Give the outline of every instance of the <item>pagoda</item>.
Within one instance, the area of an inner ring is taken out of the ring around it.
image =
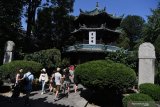
[[[84,62],[93,60],[104,59],[106,55],[106,52],[115,52],[121,48],[114,46],[116,40],[118,39],[121,32],[118,29],[122,20],[122,17],[117,17],[107,13],[106,10],[106,8],[100,10],[97,2],[96,8],[94,10],[90,11],[84,11],[81,9],[80,8],[80,13],[78,17],[77,16],[74,22],[75,30],[70,34],[76,38],[75,44],[71,45],[73,46],[68,46],[64,51],[64,56],[69,58],[71,62],[71,64],[79,64]]]

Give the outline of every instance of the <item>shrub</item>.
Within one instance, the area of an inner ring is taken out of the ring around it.
[[[3,84],[3,82],[0,78],[0,88]]]
[[[149,83],[143,83],[145,84],[141,84],[139,87],[140,91],[140,93],[142,93],[146,94],[150,96],[156,101],[160,101],[160,86],[155,84]]]
[[[13,61],[9,63],[5,64],[1,66],[0,67],[0,75],[1,73],[3,77],[2,77],[4,80],[4,76],[5,77],[9,74],[11,78],[14,78],[17,71],[17,69],[22,68],[24,69],[24,73],[27,72],[27,68],[32,68],[33,70],[33,74],[36,76],[40,75],[39,74],[40,69],[41,71],[42,65],[42,64],[32,61],[16,60],[18,61]]]
[[[61,64],[62,67],[66,67],[70,65],[70,60],[67,58],[63,58]]]
[[[61,54],[59,50],[57,49],[49,49],[47,50],[42,50],[38,52],[35,52],[32,54],[25,55],[24,60],[33,61],[35,61],[40,63],[44,66],[47,67],[51,68],[49,67],[59,66],[61,61]]]
[[[127,105],[132,103],[133,104],[134,102],[134,106],[130,106],[133,107],[144,107],[143,103],[144,104],[146,104],[146,103],[150,105],[146,107],[155,107],[155,103],[153,99],[149,96],[145,94],[137,93],[133,94],[131,94],[127,96],[126,96],[122,99],[123,105],[123,107],[130,107],[128,106]]]
[[[122,63],[131,68],[135,70],[136,72],[137,70],[137,64],[138,62],[137,53],[134,51],[129,52],[129,51],[125,53],[124,50],[117,50],[119,51],[107,53],[107,55],[105,59],[107,59],[108,61],[108,59],[112,60],[117,63]]]
[[[91,61],[77,66],[77,68],[75,70],[75,77],[79,77],[82,84],[87,87],[93,89],[102,89],[102,90],[110,88],[118,90],[123,90],[125,88],[132,87],[134,84],[136,79],[136,75],[133,69],[130,68],[125,66],[125,65],[118,63],[114,63],[113,61],[107,60],[99,60],[95,61]]]
[[[160,85],[160,63],[157,63],[155,75],[155,83]]]

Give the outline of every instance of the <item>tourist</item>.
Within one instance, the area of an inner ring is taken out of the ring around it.
[[[15,82],[14,86],[20,85],[20,81],[22,77],[22,75],[23,69],[21,67],[17,72]]]
[[[26,72],[21,80],[24,81],[25,81],[24,84],[25,92],[26,96],[24,97],[25,99],[25,105],[29,105],[30,104],[29,101],[30,92],[32,91],[32,85],[34,78],[33,74],[30,72],[32,72],[32,68],[28,68],[27,74]]]
[[[69,67],[69,71],[71,76],[70,77],[71,83],[74,83],[74,72],[75,68],[74,65],[72,65]]]
[[[41,82],[42,86],[42,88],[41,95],[45,93],[45,86],[48,81],[48,76],[46,72],[46,69],[44,67],[41,71],[40,77],[39,78],[39,82]]]
[[[78,85],[80,82],[80,78],[78,74],[76,77],[75,75],[74,82],[74,92],[77,93]]]
[[[56,71],[54,69],[53,72],[50,78],[49,85],[49,89],[51,93],[53,89],[53,93],[55,91],[55,87],[53,86],[55,86],[55,82],[54,75]]]
[[[11,101],[14,100],[14,99],[19,97],[20,93],[20,79],[22,78],[22,74],[23,70],[21,67],[17,72],[15,79],[15,82],[13,88],[12,96],[11,97]]]
[[[64,85],[63,89],[64,87],[64,94],[65,92],[66,87],[67,89],[67,98],[70,92],[70,86],[71,80],[70,79],[71,75],[69,71],[69,69],[64,69],[63,73],[64,71],[63,75],[64,81],[63,85],[64,83],[63,87]]]
[[[57,68],[56,73],[54,75],[55,82],[56,88],[55,99],[53,100],[57,100],[58,99],[59,89],[60,91],[61,81],[62,75],[59,73],[61,69],[59,68]]]

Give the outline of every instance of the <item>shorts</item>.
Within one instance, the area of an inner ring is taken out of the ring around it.
[[[69,81],[64,81],[64,84],[68,86],[69,86],[71,82]]]

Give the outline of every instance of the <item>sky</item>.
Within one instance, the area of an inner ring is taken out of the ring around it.
[[[96,5],[96,2],[100,3],[99,4],[99,8],[102,9],[105,7],[106,7],[106,12],[110,14],[117,15],[115,16],[120,16],[125,15],[123,16],[132,15],[137,15],[143,17],[147,22],[147,16],[151,15],[152,14],[151,9],[153,9],[157,8],[158,2],[160,2],[160,0],[75,0],[74,7],[74,12],[72,14],[76,16],[78,16],[80,12],[79,9],[82,9],[84,11],[90,11],[94,9],[95,9]],[[24,20],[26,19],[22,19],[22,25],[25,30],[26,28],[26,24]]]

